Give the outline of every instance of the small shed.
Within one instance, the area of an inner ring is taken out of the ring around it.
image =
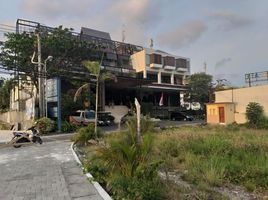
[[[220,102],[218,103],[208,103],[206,104],[207,122],[209,124],[229,124],[235,122],[235,106],[233,102]]]

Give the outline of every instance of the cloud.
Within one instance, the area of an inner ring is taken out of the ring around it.
[[[229,58],[224,58],[220,60],[217,62],[216,61],[215,67],[216,69],[221,67],[225,65],[227,63],[231,61],[232,59],[228,57]]]
[[[42,0],[23,0],[21,3],[21,9],[26,13],[29,15],[45,17],[45,18],[52,19],[56,20],[60,18],[67,18],[86,16],[89,11],[89,8],[92,8],[92,5],[98,0],[78,0],[80,1],[72,0],[63,0],[65,1],[59,0],[48,1]]]
[[[162,46],[166,46],[172,49],[177,49],[190,44],[194,42],[206,31],[207,27],[205,23],[203,21],[195,20],[196,21],[191,21],[183,25],[178,27],[171,31],[160,34],[157,38],[157,42]]]
[[[150,0],[127,0],[129,1],[121,0],[116,0],[118,1],[113,1],[109,7],[112,14],[119,16],[122,22],[128,24],[132,23],[137,24],[141,26],[148,27],[154,26],[161,18],[160,10],[161,6],[159,6],[161,2]]]
[[[125,24],[126,38],[126,42],[141,44],[144,44],[146,37],[146,32],[152,27],[156,27],[158,23],[162,19],[161,12],[162,7],[161,6],[162,2],[158,0],[112,0],[114,1],[106,0],[99,1],[97,0],[55,0],[51,1],[41,0],[22,0],[21,7],[22,11],[29,17],[35,16],[34,20],[40,20],[41,23],[51,23],[45,25],[51,26],[56,25],[62,25],[75,28],[79,32],[80,27],[83,26],[104,31],[111,33],[113,40],[115,35],[116,40],[121,40],[122,25]]]
[[[242,16],[236,14],[228,11],[220,11],[212,13],[209,16],[210,19],[217,21],[219,21],[219,29],[226,31],[228,31],[245,27],[253,23],[253,20],[249,18]]]

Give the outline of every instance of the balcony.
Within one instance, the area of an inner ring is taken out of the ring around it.
[[[152,63],[150,64],[150,68],[159,69],[163,68],[162,67],[162,64]]]
[[[162,62],[162,56],[159,54],[151,54],[150,57],[150,68],[159,69],[163,67]]]
[[[189,62],[187,60],[182,58],[178,58],[177,60],[176,58],[176,71],[181,72],[188,72],[189,71],[187,66],[189,65],[187,63]]]
[[[178,67],[177,66],[176,71],[181,72],[188,72],[188,69],[184,67]]]
[[[177,68],[174,66],[166,65],[165,64],[164,69],[169,70],[175,70]]]
[[[169,70],[175,70],[176,69],[175,64],[175,58],[170,56],[165,56],[164,59],[164,69]]]

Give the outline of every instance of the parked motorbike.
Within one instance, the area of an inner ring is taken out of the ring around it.
[[[23,144],[36,143],[42,144],[43,142],[40,136],[39,137],[39,132],[34,126],[32,127],[31,127],[25,131],[14,131],[13,134],[14,135],[11,141],[11,142],[13,145],[13,147],[18,148],[22,146]]]

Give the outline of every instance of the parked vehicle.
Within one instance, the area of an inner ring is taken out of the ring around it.
[[[93,110],[78,110],[70,116],[69,117],[69,121],[71,124],[78,125],[87,125],[90,123],[95,123],[95,111]],[[102,111],[98,112],[98,126],[108,126],[113,124],[115,119],[111,114],[110,112],[109,112]]]
[[[13,147],[18,148],[22,146],[23,144],[32,143],[37,143],[42,144],[43,142],[40,136],[39,137],[39,132],[34,126],[24,131],[14,131],[13,134],[14,135],[10,143],[13,144]]]
[[[110,112],[100,111],[102,112],[98,112],[98,125],[101,126],[109,126],[114,124],[114,118],[115,120],[114,116],[111,115],[111,112]]]
[[[187,113],[181,112],[172,112],[170,116],[171,120],[186,121],[193,121],[194,118],[192,118],[194,117],[186,114]]]
[[[69,121],[71,124],[78,125],[88,125],[90,123],[94,123],[95,121],[95,111],[91,110],[78,110],[75,112],[70,116],[69,117]]]

